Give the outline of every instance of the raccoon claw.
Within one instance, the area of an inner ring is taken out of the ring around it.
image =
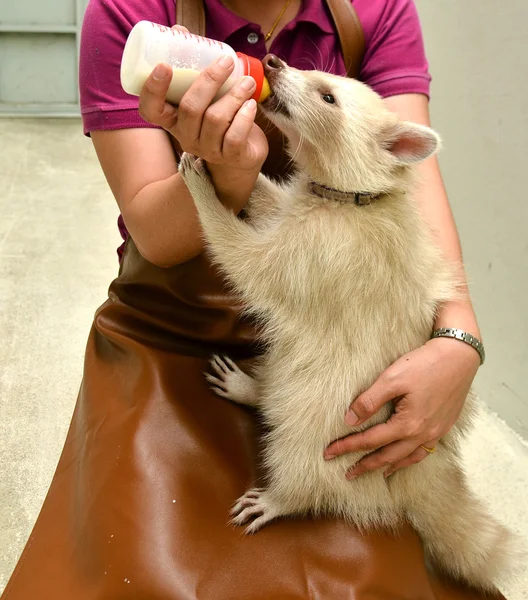
[[[184,177],[193,171],[193,170],[199,173],[203,170],[203,165],[202,160],[191,154],[186,152],[184,152],[180,160],[179,167],[179,171],[182,175]]]
[[[255,404],[257,393],[255,383],[252,377],[243,372],[233,361],[226,356],[222,357],[215,355],[210,359],[210,364],[213,374],[206,373],[205,376],[215,393],[220,396],[242,404]]]
[[[273,504],[268,497],[264,488],[254,488],[245,493],[237,502],[230,513],[232,517],[231,523],[237,526],[241,526],[251,522],[245,529],[245,534],[252,534],[256,532],[263,526],[270,521],[280,516],[280,512]]]
[[[235,372],[240,375],[242,372],[233,361],[226,356],[221,357],[217,355],[214,355],[211,360],[211,365],[217,374],[222,375],[227,375],[231,372]]]
[[[210,386],[212,390],[216,395],[229,399],[228,393],[224,386],[223,381],[206,372],[204,375]]]

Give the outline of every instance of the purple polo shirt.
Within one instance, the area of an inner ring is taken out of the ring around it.
[[[125,93],[120,84],[120,65],[123,49],[130,30],[139,20],[147,20],[172,27],[176,19],[176,8],[174,0],[90,0],[85,15],[82,32],[80,55],[80,89],[81,111],[85,135],[95,130],[111,130],[128,128],[155,127],[142,119],[138,112],[138,98]],[[359,78],[385,97],[399,94],[414,93],[429,95],[430,78],[417,11],[413,0],[351,0],[364,30],[366,49]],[[284,28],[273,41],[270,51],[298,69],[316,69],[344,75],[346,71],[338,37],[334,24],[324,0],[303,0],[298,16]],[[223,6],[220,0],[204,0],[206,10],[207,36],[227,43],[237,51],[262,59],[267,52],[260,27],[236,15]],[[125,240],[127,233],[120,217],[120,230]]]

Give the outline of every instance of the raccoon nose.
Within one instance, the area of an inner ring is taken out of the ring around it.
[[[276,56],[272,54],[267,54],[263,60],[263,65],[266,75],[273,74],[282,69],[286,66],[285,63]]]

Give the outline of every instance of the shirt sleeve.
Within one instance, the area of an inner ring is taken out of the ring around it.
[[[383,97],[409,93],[420,93],[429,97],[431,77],[429,73],[420,21],[414,0],[356,0],[354,3],[365,33],[365,46],[366,50],[361,70],[360,78]]]
[[[142,119],[138,111],[138,98],[128,94],[121,88],[120,77],[121,58],[127,38],[133,26],[141,20],[148,20],[170,26],[175,23],[175,2],[165,3],[161,0],[90,0],[85,13],[81,37],[79,71],[79,81],[81,112],[84,131],[86,135],[95,130],[107,130],[144,127],[155,127]]]

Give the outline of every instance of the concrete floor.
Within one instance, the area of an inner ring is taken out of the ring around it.
[[[36,518],[54,471],[64,440],[81,378],[84,346],[94,310],[105,300],[107,286],[118,270],[115,249],[119,242],[115,221],[117,214],[115,203],[106,185],[89,140],[83,138],[79,121],[29,120],[0,120],[0,341],[0,533],[0,593],[4,588]],[[466,447],[465,458],[472,486],[496,515],[528,541],[528,447],[495,415],[483,411]],[[528,600],[528,572],[524,572],[513,581],[503,583],[502,587],[509,600]]]

